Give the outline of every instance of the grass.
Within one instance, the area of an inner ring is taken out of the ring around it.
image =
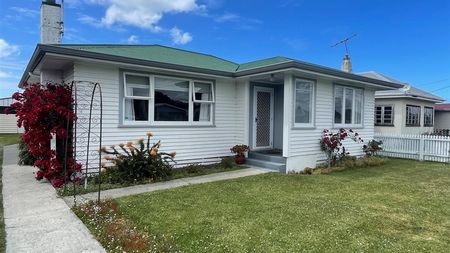
[[[397,159],[389,159],[385,165],[366,168],[356,168],[325,175],[285,175],[273,173],[232,180],[189,186],[162,191],[131,196],[117,199],[122,216],[140,231],[157,238],[166,238],[174,248],[184,252],[386,252],[448,252],[450,245],[450,165],[444,164]]]
[[[175,169],[173,175],[165,181],[183,178],[190,177],[205,175],[222,172],[238,170],[246,167],[234,165],[230,168],[222,166],[218,164],[208,166],[194,165],[179,169]],[[94,183],[94,180],[89,179],[86,189],[83,184],[74,186],[77,188],[75,190],[77,194],[83,194],[98,191],[98,184]],[[151,182],[141,182],[134,184],[121,184],[101,183],[101,190],[113,189],[127,187],[140,184],[153,183]],[[56,190],[59,196],[73,196],[73,184],[69,183],[65,192],[63,187]]]
[[[3,189],[2,180],[2,175],[3,153],[3,146],[14,144],[18,143],[19,139],[19,134],[0,134],[0,252],[5,252],[6,248],[6,239],[5,228],[4,219],[3,202],[2,187]]]

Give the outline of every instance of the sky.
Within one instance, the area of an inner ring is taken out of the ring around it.
[[[221,0],[66,0],[64,6],[65,33],[61,42],[72,44],[158,44],[210,54],[239,63],[275,56],[284,56],[325,66],[339,69],[345,52],[344,46],[330,47],[335,43],[350,35],[357,34],[348,44],[354,72],[376,71],[436,94],[450,101],[450,0],[413,1],[409,0],[342,0],[338,1],[324,0],[282,0],[278,1],[242,0],[229,1]],[[16,89],[21,76],[39,40],[39,26],[40,0],[0,0],[0,97],[10,96]]]

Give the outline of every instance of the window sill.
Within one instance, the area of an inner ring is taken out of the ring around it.
[[[200,125],[202,124],[196,125],[161,125],[143,124],[120,124],[116,127],[121,128],[153,128],[151,129],[158,128],[215,128],[216,126],[215,124],[209,125]]]
[[[405,127],[421,127],[421,125],[405,125]]]
[[[313,130],[317,128],[313,125],[296,126],[295,126],[295,125],[291,127],[291,130]]]
[[[395,127],[395,125],[391,124],[387,125],[389,124],[384,125],[380,124],[375,124],[376,127]]]

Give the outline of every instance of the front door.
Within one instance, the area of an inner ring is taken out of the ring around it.
[[[253,106],[253,149],[269,149],[273,148],[273,123],[274,101],[274,91],[272,88],[260,87],[254,87]]]

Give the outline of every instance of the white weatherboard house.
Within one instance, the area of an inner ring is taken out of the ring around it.
[[[396,80],[379,73],[373,71],[369,72],[359,73],[360,75],[400,84],[402,88],[394,90],[377,91],[375,94],[375,133],[402,134],[420,134],[433,132],[435,128],[435,114],[434,107],[436,103],[443,103],[445,99],[402,82]]]
[[[375,91],[400,88],[401,85],[282,57],[276,57],[242,64],[238,64],[212,56],[156,45],[44,45],[39,43],[24,73],[22,82],[54,82],[89,81],[101,83],[103,92],[104,106],[103,125],[104,145],[124,143],[144,136],[150,130],[161,140],[164,151],[176,151],[178,163],[210,162],[231,154],[229,148],[236,144],[248,144],[252,151],[269,151],[271,161],[258,163],[257,159],[266,159],[258,154],[252,154],[250,162],[282,171],[300,170],[308,166],[313,167],[324,158],[319,146],[319,140],[324,129],[353,128],[367,141],[373,138]],[[362,154],[361,144],[348,142],[349,151],[354,155]],[[77,143],[77,151],[84,147],[82,143]]]
[[[374,136],[374,97],[376,91],[401,88],[398,83],[376,79],[283,57],[277,57],[239,64],[210,55],[156,45],[70,45],[60,44],[60,6],[51,0],[42,2],[41,40],[44,44],[38,44],[23,75],[21,82],[44,82],[69,83],[76,81],[89,81],[101,84],[103,92],[103,145],[124,143],[143,137],[149,131],[153,132],[157,140],[161,140],[163,151],[176,151],[178,164],[217,162],[220,157],[230,156],[230,148],[237,144],[248,144],[251,149],[249,163],[285,172],[312,167],[325,158],[318,144],[324,129],[352,128],[356,130],[366,142]],[[76,142],[76,151],[79,159],[85,151],[86,143],[81,131],[77,131]],[[349,141],[347,148],[354,155],[362,155],[362,144]],[[77,114],[79,118],[86,118],[88,110],[78,108]],[[86,123],[79,120],[76,126],[82,128]]]

